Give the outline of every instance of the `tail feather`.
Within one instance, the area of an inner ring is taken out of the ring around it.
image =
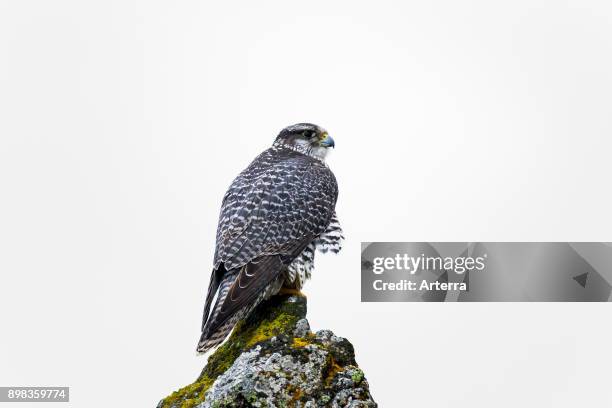
[[[218,276],[211,276],[217,281],[210,283],[204,312],[202,332],[196,351],[202,353],[223,342],[235,325],[242,317],[246,317],[263,299],[267,298],[279,290],[284,280],[283,269],[283,259],[281,255],[265,255],[252,260],[241,267],[225,272],[220,280]],[[295,247],[299,252],[283,255],[289,263],[307,246],[312,237],[309,236],[300,241]],[[208,312],[212,303],[212,297],[216,294],[215,304],[209,315]]]
[[[229,335],[240,318],[239,314],[236,314],[219,328],[210,334],[206,330],[202,333],[196,349],[197,353],[201,353],[202,354],[217,346],[223,342],[228,335]]]
[[[219,287],[226,271],[222,263],[218,268],[212,271],[209,285],[203,314],[202,329],[203,330],[209,317],[210,307],[211,309],[212,302]]]
[[[217,285],[216,294],[217,294],[215,304],[210,315],[204,317],[201,336],[197,348],[197,353],[203,353],[223,342],[239,319],[238,315],[233,316],[218,329],[210,330],[210,326],[224,303],[234,279],[234,276],[226,274],[223,280]],[[209,293],[207,300],[208,306],[210,303],[211,294]]]

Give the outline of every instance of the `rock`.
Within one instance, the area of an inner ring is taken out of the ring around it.
[[[345,339],[337,336],[329,330],[321,330],[313,335],[306,317],[307,304],[305,297],[284,295],[274,297],[263,303],[245,320],[239,322],[228,340],[211,355],[201,374],[195,382],[175,392],[159,402],[157,408],[187,408],[294,407],[299,408],[336,407],[368,408],[377,406],[370,395],[368,383],[355,361],[353,345]]]
[[[310,328],[309,323],[307,319],[304,318],[299,320],[296,323],[294,332],[294,336],[297,337],[303,338],[307,336],[310,331]]]

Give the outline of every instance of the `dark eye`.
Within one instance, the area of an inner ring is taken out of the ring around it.
[[[310,131],[308,130],[304,132],[304,137],[309,138],[311,138],[315,136],[315,132],[314,131]]]

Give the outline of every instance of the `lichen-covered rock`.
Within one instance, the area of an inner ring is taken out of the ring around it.
[[[195,382],[173,393],[158,404],[158,408],[294,407],[299,408],[332,407],[377,407],[370,394],[369,387],[364,375],[355,362],[353,346],[346,339],[335,336],[329,329],[312,333],[306,317],[306,298],[299,296],[276,296],[261,305],[245,320],[239,323],[228,340],[208,359],[208,363]]]

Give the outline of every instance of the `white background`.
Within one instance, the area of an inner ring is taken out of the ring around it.
[[[160,398],[195,379],[206,361],[195,355],[205,291],[209,278],[219,203],[232,178],[271,143],[282,126],[307,120],[326,127],[337,143],[329,162],[341,185],[337,210],[348,239],[340,256],[318,256],[313,280],[306,286],[312,329],[329,328],[351,340],[380,407],[612,407],[609,389],[612,339],[609,304],[360,304],[360,241],[524,241],[611,240],[612,224],[611,162],[612,104],[612,9],[608,1],[333,2],[75,1],[0,1],[0,385],[70,385],[73,407],[153,407]]]

